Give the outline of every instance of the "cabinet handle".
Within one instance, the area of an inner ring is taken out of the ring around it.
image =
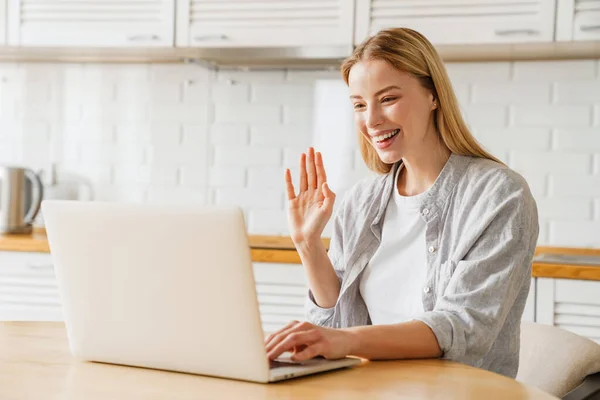
[[[497,30],[496,29],[495,34],[499,36],[524,35],[531,36],[540,34],[540,31],[536,30],[528,29],[509,29],[507,30]]]
[[[160,37],[157,35],[151,34],[153,35],[145,35],[139,34],[141,35],[133,35],[128,37],[127,39],[130,41],[155,41],[160,40]]]
[[[198,35],[193,37],[193,40],[196,41],[218,40],[227,40],[230,38],[226,35],[222,34],[210,34],[206,35]]]
[[[600,25],[582,25],[580,28],[580,30],[585,32],[590,31],[600,30]]]

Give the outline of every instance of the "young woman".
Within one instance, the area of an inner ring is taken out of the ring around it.
[[[289,202],[288,216],[291,235],[306,271],[310,288],[307,304],[308,322],[293,321],[266,339],[267,355],[272,359],[287,351],[293,351],[293,359],[303,360],[320,355],[330,359],[353,355],[370,359],[445,358],[515,378],[518,366],[520,323],[530,285],[531,264],[539,230],[536,204],[524,179],[481,148],[462,119],[454,93],[442,62],[431,43],[422,35],[410,29],[399,28],[381,31],[361,44],[343,64],[342,75],[350,90],[362,156],[367,166],[381,175],[357,183],[336,210],[329,252],[319,238],[332,213],[335,196],[328,186],[321,156],[312,149],[301,156],[299,193],[295,193],[289,169],[285,177]]]

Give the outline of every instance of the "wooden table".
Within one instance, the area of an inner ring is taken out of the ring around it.
[[[0,322],[0,399],[83,399],[87,400],[104,399],[152,400],[159,399],[286,399],[294,398],[313,399],[490,399],[553,399],[555,398],[535,388],[526,386],[516,381],[490,372],[447,361],[437,360],[416,360],[377,362],[366,362],[355,367],[273,384],[261,384],[139,368],[77,361],[71,357],[63,323],[49,322]]]

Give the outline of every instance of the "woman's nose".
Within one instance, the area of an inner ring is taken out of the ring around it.
[[[366,121],[365,121],[367,128],[374,128],[380,125],[383,121],[383,115],[379,107],[371,107],[367,110],[366,117]]]

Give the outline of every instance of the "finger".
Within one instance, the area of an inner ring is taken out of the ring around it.
[[[291,334],[297,332],[309,330],[314,329],[313,325],[307,322],[297,322],[295,323],[290,323],[283,328],[275,334],[273,336],[270,341],[267,342],[266,347],[266,351],[268,352],[273,349],[276,345],[282,341]]]
[[[311,146],[308,151],[307,162],[308,185],[309,188],[313,188],[313,189],[317,188],[317,182],[315,162],[315,157],[314,150]]]
[[[319,331],[315,329],[310,329],[312,330],[299,332],[294,332],[290,334],[283,340],[269,351],[267,353],[267,357],[272,360],[280,356],[282,353],[293,350],[294,347],[305,345],[305,346],[309,346],[318,341],[320,337]]]
[[[285,169],[285,176],[286,188],[288,200],[292,200],[296,197],[292,181],[291,173],[289,169]]]
[[[324,182],[326,182],[326,174],[322,158],[322,154],[319,152],[316,153],[315,162],[316,166],[317,182],[317,187],[321,187]]]
[[[326,181],[323,185],[322,190],[324,198],[323,205],[323,206],[327,212],[331,213],[333,211],[333,207],[335,200],[336,196],[334,192],[330,189]]]
[[[308,346],[303,350],[297,353],[293,354],[290,358],[294,361],[303,361],[308,360],[322,354],[323,348],[322,342],[316,342],[309,346]]]
[[[304,153],[303,152],[300,158],[300,192],[306,191],[308,188],[307,180],[306,163],[306,154]]]
[[[282,333],[288,330],[292,327],[300,323],[296,320],[293,320],[289,322],[284,326],[275,332],[269,335],[265,341],[265,343],[267,343],[271,340],[277,335]]]

